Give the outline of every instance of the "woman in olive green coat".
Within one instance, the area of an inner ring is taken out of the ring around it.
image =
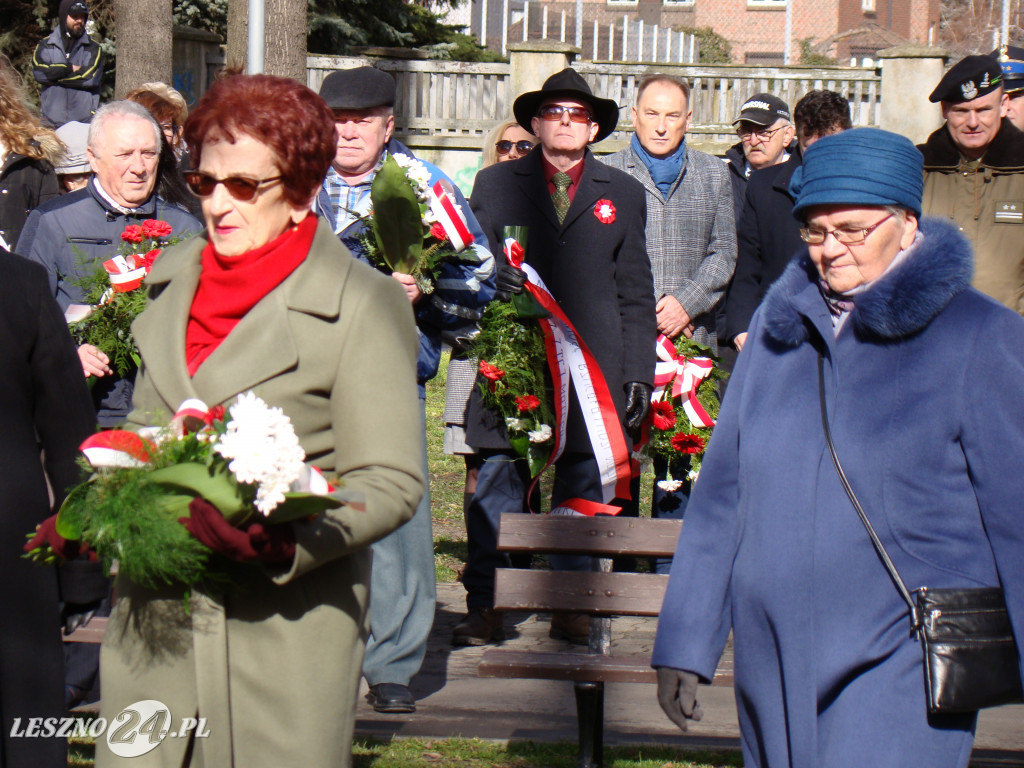
[[[121,578],[101,658],[107,736],[97,740],[97,766],[122,765],[120,754],[151,746],[142,727],[130,747],[108,739],[137,701],[158,700],[170,713],[169,732],[143,756],[122,758],[125,766],[204,766],[211,768],[300,765],[327,768],[350,765],[354,711],[367,628],[371,544],[410,518],[423,491],[415,374],[417,339],[410,306],[398,283],[353,260],[328,227],[309,212],[309,204],[336,150],[333,116],[316,94],[292,81],[264,76],[232,76],[215,84],[194,111],[185,130],[197,169],[187,180],[201,198],[208,231],[160,256],[147,280],[151,302],[133,326],[142,360],[131,422],[140,425],[164,422],[187,397],[229,406],[238,394],[251,390],[291,418],[309,462],[340,480],[346,504],[313,519],[269,527],[280,546],[262,553],[255,538],[252,564],[229,590],[193,589],[186,602],[183,588],[148,589]],[[183,733],[182,718],[205,718],[205,730]]]

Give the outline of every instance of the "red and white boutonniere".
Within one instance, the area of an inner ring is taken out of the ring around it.
[[[600,199],[595,205],[594,210],[594,214],[598,220],[605,224],[612,224],[615,220],[616,208],[610,200],[606,199]]]

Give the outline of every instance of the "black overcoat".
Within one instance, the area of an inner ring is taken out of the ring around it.
[[[66,741],[55,738],[10,738],[14,717],[21,717],[23,729],[29,717],[58,717],[64,714],[63,660],[60,633],[57,578],[55,568],[39,566],[21,557],[25,536],[52,512],[46,477],[61,500],[65,488],[81,479],[75,462],[81,441],[94,431],[95,415],[74,346],[57,303],[50,295],[47,274],[41,266],[0,249],[0,369],[0,554],[0,615],[4,616],[0,633],[0,736],[3,740],[0,766],[64,766]]]
[[[800,151],[794,151],[787,162],[752,172],[746,187],[745,201],[737,223],[737,264],[727,296],[725,308],[726,324],[726,339],[729,343],[739,334],[747,331],[751,318],[771,285],[783,272],[793,256],[805,248],[798,233],[800,225],[792,215],[794,199],[788,188],[794,171],[803,164]]]
[[[559,226],[542,168],[542,154],[540,147],[522,159],[501,163],[482,170],[476,178],[470,204],[500,264],[503,260],[502,237],[504,226],[527,226],[528,234],[525,259],[536,271],[594,355],[604,375],[621,420],[625,409],[625,383],[633,381],[653,383],[657,331],[653,280],[645,243],[646,203],[644,187],[626,173],[602,164],[587,150],[580,182],[564,222]],[[590,453],[590,443],[573,390],[565,450]],[[605,224],[597,215],[598,202],[609,201],[615,210],[613,220]],[[476,430],[469,424],[471,439]]]

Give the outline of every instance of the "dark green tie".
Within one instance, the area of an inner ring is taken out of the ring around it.
[[[552,181],[556,189],[552,196],[552,200],[558,220],[559,224],[562,224],[570,207],[570,200],[567,191],[572,182],[571,177],[566,173],[559,171],[552,177]]]

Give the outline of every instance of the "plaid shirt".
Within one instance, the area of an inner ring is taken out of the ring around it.
[[[331,207],[335,214],[335,234],[340,234],[358,219],[370,211],[370,191],[372,182],[387,156],[385,150],[372,172],[360,183],[351,185],[344,181],[334,168],[330,167],[323,183],[323,187],[329,198]]]

